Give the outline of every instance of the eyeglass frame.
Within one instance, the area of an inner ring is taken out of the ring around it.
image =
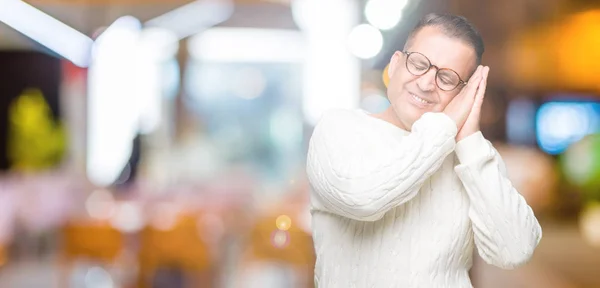
[[[468,82],[463,80],[462,79],[458,72],[454,71],[453,69],[447,68],[441,68],[431,63],[431,61],[428,57],[423,54],[419,52],[412,52],[404,51],[403,49],[402,53],[406,55],[405,63],[405,67],[409,73],[410,73],[415,76],[422,76],[429,72],[433,66],[436,70],[435,79],[436,86],[443,91],[449,92],[454,90],[459,87],[459,86],[468,84]],[[419,75],[412,73],[408,67],[408,57],[412,54],[418,54],[424,57],[428,62],[429,63],[429,67],[423,73]],[[458,76],[459,82],[455,87],[449,90],[442,89],[438,83],[438,74],[440,70],[448,70],[453,72]]]

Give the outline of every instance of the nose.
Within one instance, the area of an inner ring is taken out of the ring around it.
[[[428,72],[423,75],[420,76],[417,80],[417,85],[421,91],[426,92],[430,92],[434,90],[436,85],[435,79],[437,72],[437,71],[433,66]]]

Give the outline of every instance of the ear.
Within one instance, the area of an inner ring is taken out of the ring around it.
[[[391,79],[393,76],[396,70],[401,64],[404,57],[404,53],[400,52],[401,51],[396,51],[393,55],[390,60],[388,72],[388,77]]]

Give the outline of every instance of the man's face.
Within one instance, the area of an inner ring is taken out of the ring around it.
[[[428,63],[421,61],[424,55],[433,66],[425,74],[417,76],[407,70],[407,55],[399,51],[394,54],[390,62],[388,71],[390,80],[387,91],[387,95],[393,109],[402,127],[410,131],[414,122],[427,112],[441,112],[460,91],[465,85],[458,85],[454,90],[444,91],[438,85],[448,90],[448,82],[442,82],[448,80],[448,75],[455,75],[465,82],[476,68],[476,55],[474,49],[460,40],[448,37],[435,27],[424,27],[416,34],[410,42],[410,46],[406,48],[406,53],[419,52],[419,56],[410,56],[409,66],[424,70]],[[444,70],[440,73],[436,84],[437,67]]]

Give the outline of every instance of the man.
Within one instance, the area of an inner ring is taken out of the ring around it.
[[[315,280],[319,288],[379,287],[472,287],[468,274],[474,248],[486,262],[505,269],[514,268],[528,261],[541,238],[541,229],[530,207],[507,178],[503,161],[491,144],[479,131],[479,120],[489,68],[479,66],[484,49],[482,38],[466,19],[451,15],[430,14],[424,17],[410,35],[403,51],[396,52],[391,59],[388,72],[390,79],[387,94],[392,105],[383,113],[372,115],[362,111],[334,110],[325,114],[315,128],[309,147],[307,171],[311,185],[312,225],[316,255]]]

